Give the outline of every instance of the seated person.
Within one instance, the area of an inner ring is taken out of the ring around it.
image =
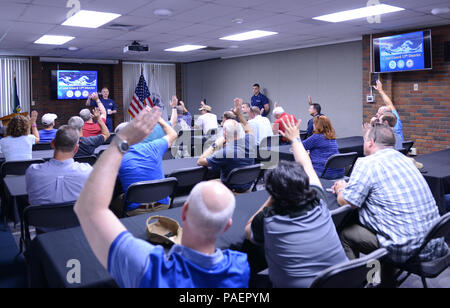
[[[339,154],[338,146],[336,140],[336,133],[328,117],[322,115],[314,118],[314,134],[302,142],[306,150],[310,151],[310,156],[315,170],[318,175],[321,176],[327,161],[332,155]],[[323,177],[327,179],[338,179],[344,177],[345,169],[340,169],[328,168]]]
[[[22,115],[17,115],[9,121],[6,131],[6,136],[0,140],[0,151],[5,155],[5,161],[11,161],[32,160],[32,145],[39,143],[40,139],[36,123],[38,114],[36,111],[32,111],[30,120]],[[30,126],[31,128],[32,134],[30,134]]]
[[[278,106],[278,104],[275,104],[275,107],[273,111],[273,114],[276,120],[275,121],[273,125],[272,124],[273,135],[280,135],[283,131],[284,133],[284,128],[282,120],[286,121],[290,118],[294,119],[295,123],[297,123],[297,120],[294,115],[286,113],[283,108]],[[281,139],[281,143],[283,144],[287,144],[287,140],[283,137]]]
[[[387,257],[391,262],[402,263],[408,260],[422,244],[425,236],[440,217],[436,203],[426,181],[410,158],[393,149],[395,141],[392,129],[385,125],[377,124],[364,132],[364,153],[366,157],[358,159],[352,172],[349,182],[341,181],[336,182],[332,189],[337,195],[339,205],[349,204],[359,210],[359,220],[345,228],[340,234],[344,249],[348,258],[353,259],[358,258],[361,253],[368,254],[381,247],[386,248],[389,253]],[[446,254],[448,248],[443,238],[431,241],[420,256],[420,260],[429,261],[439,258]],[[388,264],[382,264],[381,275],[382,285],[386,287],[395,287],[395,277],[393,268]]]
[[[101,146],[110,136],[110,132],[103,121],[98,121],[101,129],[101,135],[88,137],[84,137],[83,133],[83,129],[84,121],[79,117],[75,116],[75,117],[70,118],[68,124],[76,129],[80,132],[79,148],[77,153],[76,153],[75,157],[90,156],[94,154],[97,147]],[[94,109],[94,113],[93,118],[99,120],[100,118],[100,113],[98,109]]]
[[[310,96],[308,99],[310,107],[309,108],[309,114],[313,117],[308,121],[306,138],[308,138],[313,135],[314,127],[314,118],[322,115],[321,112],[321,105],[316,103],[314,105]]]
[[[65,125],[58,129],[55,139],[51,143],[54,150],[54,158],[42,164],[34,164],[29,167],[26,172],[26,183],[29,203],[32,205],[41,205],[61,203],[76,201],[84,185],[93,168],[88,164],[75,162],[73,158],[78,149],[79,131],[71,126]]]
[[[79,116],[83,119],[84,123],[83,128],[83,136],[86,137],[98,136],[98,135],[102,134],[101,124],[100,122],[106,123],[106,111],[104,106],[98,97],[97,92],[91,95],[93,100],[96,101],[98,107],[95,107],[94,110],[98,110],[100,113],[100,117],[94,117],[94,116],[89,109],[84,109],[80,111]],[[108,131],[109,133],[109,128]]]
[[[122,185],[123,191],[126,193],[130,185],[138,182],[164,179],[165,177],[162,167],[162,163],[163,157],[166,152],[172,145],[178,136],[173,128],[160,117],[159,122],[165,133],[164,137],[145,143],[141,142],[132,146],[124,156],[120,167],[118,176]],[[133,203],[127,204],[127,216],[134,216],[168,208],[170,202],[168,196],[154,204],[142,204]],[[117,132],[119,134],[121,130],[125,129],[128,125],[120,128]]]
[[[266,117],[262,117],[260,113],[262,111],[257,107],[252,107],[250,110],[249,115],[250,121],[249,119],[248,123],[251,127],[255,137],[257,145],[260,145],[261,141],[266,138],[270,136],[273,136],[272,126],[268,118]]]
[[[308,288],[319,273],[332,266],[348,261],[344,251],[326,203],[325,194],[307,153],[299,140],[300,120],[296,126],[292,122],[285,123],[285,136],[292,144],[296,162],[289,162],[281,161],[278,167],[267,171],[265,178],[265,186],[270,195],[269,199],[249,221],[246,227],[246,233],[249,240],[258,244],[263,245],[268,266],[270,279],[274,287],[281,288]]]
[[[256,155],[255,151],[256,143],[252,130],[243,117],[241,112],[241,108],[240,104],[235,110],[240,122],[244,124],[245,131],[237,121],[233,120],[227,120],[223,125],[223,137],[217,138],[215,142],[202,154],[197,163],[200,166],[210,167],[214,170],[220,170],[221,178],[222,182],[225,182],[230,172],[234,169],[249,166],[254,164]],[[237,193],[245,192],[249,190],[253,183],[239,185],[230,185],[228,188]]]
[[[57,131],[58,130],[54,128],[55,126],[55,120],[57,119],[57,115],[56,114],[48,113],[49,114],[45,114],[42,118],[42,123],[45,129],[39,130],[39,133],[40,139],[39,143],[49,143],[55,138]]]
[[[123,153],[123,147],[119,148],[114,140],[97,163],[92,175],[88,180],[74,208],[88,242],[98,260],[110,274],[120,287],[185,288],[248,288],[250,272],[246,254],[230,250],[223,251],[216,248],[216,239],[228,230],[232,223],[235,201],[232,193],[219,183],[209,182],[199,184],[192,191],[187,202],[183,206],[180,219],[183,229],[181,245],[174,245],[167,254],[162,246],[156,246],[132,236],[125,228],[120,221],[108,208]],[[161,114],[157,107],[151,110],[145,109],[126,127],[118,132],[118,137],[132,146],[150,134]]]
[[[403,149],[403,141],[402,143],[403,138],[393,130],[397,122],[397,118],[396,117],[393,113],[389,112],[385,112],[380,116],[379,121],[379,123],[386,125],[392,128],[394,133],[395,141],[394,150],[399,150]]]
[[[202,115],[198,117],[194,127],[202,129],[204,135],[206,135],[210,130],[214,129],[218,129],[218,124],[216,115],[212,113],[211,114],[212,110],[211,106],[205,105],[202,100],[202,104],[200,110]]]

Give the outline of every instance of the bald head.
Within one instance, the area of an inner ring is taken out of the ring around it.
[[[243,138],[245,137],[245,133],[242,127],[237,121],[231,119],[226,121],[225,121],[224,125],[223,123],[224,136],[227,142],[233,142],[234,140],[238,140]]]
[[[206,237],[211,240],[215,240],[225,229],[230,222],[235,206],[235,198],[233,193],[225,186],[221,183],[216,181],[210,181],[208,182],[203,182],[196,185],[191,192],[187,201],[188,209],[186,220],[188,220],[191,228],[195,228],[195,233],[201,236]]]

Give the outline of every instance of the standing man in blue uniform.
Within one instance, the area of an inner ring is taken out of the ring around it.
[[[269,116],[270,108],[269,102],[266,96],[260,93],[260,88],[259,84],[254,84],[253,87],[253,92],[254,94],[251,99],[251,105],[254,106],[258,107],[260,110],[264,110],[262,114],[261,115],[265,117]]]
[[[105,87],[106,88],[103,88],[101,92],[102,96],[100,99],[104,106],[106,110],[107,116],[106,121],[106,125],[111,133],[114,129],[113,126],[113,114],[117,114],[117,107],[114,101],[115,100],[109,99],[109,89]],[[95,107],[97,107],[97,103],[93,100],[92,99],[92,95],[90,95],[86,102],[86,106]]]

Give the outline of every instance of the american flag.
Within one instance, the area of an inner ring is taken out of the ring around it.
[[[136,117],[142,109],[143,109],[147,106],[153,107],[154,105],[150,97],[151,95],[144,77],[141,73],[140,79],[129,107],[128,112],[132,118]]]

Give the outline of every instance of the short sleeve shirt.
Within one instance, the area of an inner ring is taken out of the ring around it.
[[[230,250],[223,251],[219,249],[212,255],[206,255],[184,246],[174,245],[166,255],[163,246],[155,246],[147,242],[135,238],[128,232],[124,232],[115,239],[110,248],[108,258],[108,271],[120,287],[125,288],[248,288],[250,270],[246,254]]]
[[[39,133],[40,139],[39,143],[49,143],[56,137],[57,129],[53,129],[49,130],[39,130]]]
[[[103,134],[98,136],[87,137],[80,137],[79,145],[79,149],[75,156],[75,157],[88,156],[93,155],[95,151],[96,148],[102,145],[105,141]]]
[[[36,137],[33,135],[25,135],[27,136],[13,137],[9,136],[4,138],[0,140],[0,151],[5,155],[5,161],[9,161],[32,160],[32,148],[36,141]]]
[[[254,106],[258,107],[260,110],[264,109],[265,104],[269,104],[268,98],[264,95],[260,93],[257,96],[253,95],[251,99],[251,105]],[[265,112],[261,115],[266,117],[269,116],[265,114]]]

